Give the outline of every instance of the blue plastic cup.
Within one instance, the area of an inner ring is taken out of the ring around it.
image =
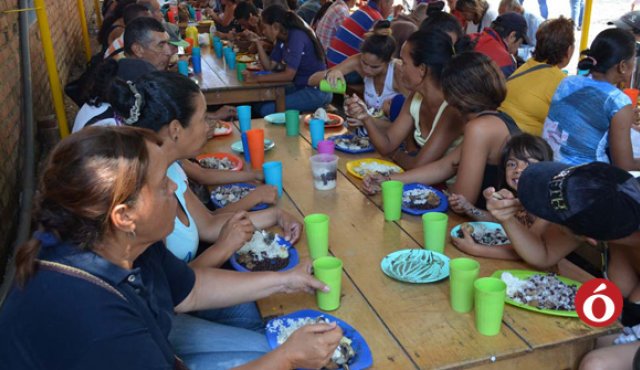
[[[276,186],[278,190],[278,196],[281,197],[282,195],[282,162],[276,161],[266,162],[262,165],[263,170],[266,184]]]
[[[227,62],[229,66],[230,69],[234,70],[236,66],[236,54],[232,49],[229,53],[229,59]]]
[[[183,76],[188,76],[188,61],[186,60],[179,60],[177,64],[179,73],[185,75]]]
[[[251,106],[247,105],[242,105],[244,106],[238,106],[237,109],[237,113],[239,121],[240,127],[240,131],[243,133],[251,129]]]
[[[324,139],[324,135],[325,121],[318,119],[311,119],[310,124],[309,122],[312,144],[313,149],[317,149],[318,143]]]
[[[248,141],[246,132],[242,132],[241,134],[241,138],[243,149],[243,154],[246,162],[249,164],[251,163],[250,151],[249,150]]]
[[[215,53],[218,58],[222,58],[223,54],[223,45],[220,43],[214,43],[214,47]]]
[[[194,74],[199,74],[202,72],[201,61],[201,56],[198,54],[192,54],[192,58],[191,58],[193,69]]]

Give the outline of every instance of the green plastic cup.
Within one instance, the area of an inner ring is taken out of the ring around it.
[[[443,253],[446,239],[446,234],[448,222],[448,214],[437,212],[429,212],[422,216],[423,225],[424,243],[425,249],[431,250],[439,253]]]
[[[478,278],[474,283],[475,295],[475,321],[477,330],[482,334],[488,336],[496,336],[500,331],[504,308],[506,292],[506,285],[501,279],[490,277]]]
[[[286,136],[299,136],[299,122],[300,114],[298,110],[285,110],[285,116]]]
[[[322,257],[328,256],[329,219],[329,216],[325,214],[310,214],[304,218],[304,222],[309,250],[312,260]]]
[[[345,81],[343,80],[337,80],[335,86],[331,86],[329,82],[326,80],[321,80],[319,86],[320,90],[324,92],[328,92],[341,94],[345,94],[347,85]]]
[[[246,70],[246,63],[237,63],[236,67],[237,77],[238,81],[242,82],[244,81],[244,77],[242,73],[242,71]]]
[[[478,278],[480,264],[476,261],[469,258],[457,258],[450,261],[450,299],[451,305],[454,311],[462,313],[470,312],[473,308],[474,296],[474,281]]]
[[[395,180],[383,181],[381,185],[382,191],[384,217],[386,221],[395,221],[400,220],[401,216],[402,197],[403,189],[403,183]]]
[[[316,296],[317,304],[320,309],[326,311],[333,311],[340,307],[341,283],[343,262],[335,257],[327,256],[325,257],[321,257],[313,261],[313,273],[316,278],[326,284],[330,288],[329,292],[316,291]]]

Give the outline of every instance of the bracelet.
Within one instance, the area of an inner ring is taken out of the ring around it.
[[[329,69],[325,71],[324,78],[326,81],[329,72],[331,71]]]

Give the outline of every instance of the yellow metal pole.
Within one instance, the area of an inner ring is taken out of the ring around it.
[[[61,85],[57,70],[54,52],[44,0],[34,0],[38,22],[42,40],[42,44],[51,90],[55,110],[61,137],[63,138],[69,135],[69,131],[65,112]]]
[[[90,61],[91,57],[91,49],[89,35],[86,18],[84,4],[84,0],[77,0],[79,14],[80,18],[82,34],[85,47],[85,53],[87,61]]]
[[[97,24],[98,29],[102,27],[102,19],[101,8],[99,0],[95,0],[93,1],[94,5],[94,9],[96,14],[96,18]]]
[[[580,47],[580,51],[587,49],[588,45],[588,38],[589,30],[591,22],[591,16],[592,6],[593,0],[585,0],[585,4],[584,15],[583,19],[581,36]]]

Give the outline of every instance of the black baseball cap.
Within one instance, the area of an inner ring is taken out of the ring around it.
[[[493,21],[492,26],[500,26],[508,33],[515,31],[516,38],[521,38],[524,44],[529,44],[529,41],[527,37],[527,31],[528,27],[525,18],[520,14],[513,12],[508,12],[499,16]]]
[[[528,166],[523,172],[518,183],[518,196],[523,207],[529,212],[548,221],[566,226],[577,234],[604,241],[618,239],[627,236],[640,229],[640,182],[626,171],[606,163],[598,162],[575,166],[554,162],[541,162]]]
[[[609,25],[614,25],[618,28],[628,30],[635,34],[640,34],[640,11],[632,11],[627,13],[626,13],[618,19],[607,23]]]

